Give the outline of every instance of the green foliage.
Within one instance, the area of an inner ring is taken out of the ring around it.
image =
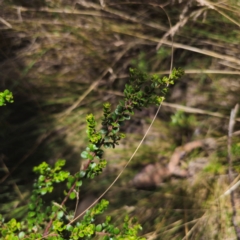
[[[39,175],[38,181],[33,185],[37,187],[36,188],[34,192],[38,194],[44,195],[49,192],[52,192],[53,190],[53,183],[59,183],[65,181],[68,177],[70,173],[62,170],[62,168],[65,164],[65,160],[61,160],[60,158],[55,164],[54,168],[51,168],[46,162],[42,162],[39,166],[35,167],[34,167],[33,171]]]
[[[189,128],[189,127],[194,125],[196,122],[196,120],[194,116],[190,115],[191,116],[186,116],[183,111],[179,110],[175,113],[175,114],[171,116],[171,125],[176,127],[183,128]]]
[[[86,178],[91,179],[100,174],[106,166],[107,160],[102,158],[104,152],[102,148],[114,148],[125,135],[120,132],[120,127],[124,121],[129,120],[136,110],[140,110],[152,104],[159,105],[163,101],[169,85],[183,75],[183,71],[174,69],[170,76],[161,78],[155,74],[151,77],[136,70],[130,68],[130,81],[126,86],[124,92],[124,99],[120,101],[115,110],[111,111],[111,104],[106,102],[103,106],[103,116],[100,131],[96,129],[97,125],[94,115],[90,114],[86,116],[87,128],[87,133],[89,144],[81,154],[86,163],[82,169],[73,175],[66,171],[62,170],[65,164],[65,160],[58,160],[53,167],[43,161],[39,166],[34,167],[33,171],[39,175],[33,186],[33,189],[28,206],[28,215],[21,222],[17,222],[14,218],[7,222],[0,215],[0,233],[1,239],[47,239],[51,240],[68,239],[91,239],[95,236],[100,235],[105,240],[118,240],[128,239],[136,240],[145,239],[137,236],[141,227],[134,218],[125,217],[122,228],[114,226],[111,222],[111,218],[107,217],[103,223],[95,225],[95,217],[105,211],[108,205],[108,201],[103,199],[97,204],[86,212],[82,220],[76,222],[75,213],[67,208],[65,203],[70,199],[73,200],[78,197],[78,193],[82,184],[82,180]],[[52,202],[48,205],[44,200],[44,195],[53,192],[55,185],[65,181],[66,187],[63,192],[65,196],[62,203]],[[7,92],[3,98],[10,102],[12,101],[11,92]]]
[[[225,171],[226,170],[222,163],[221,163],[214,161],[210,163],[202,170],[207,173],[219,174],[223,174]]]
[[[10,91],[6,89],[6,90],[3,91],[5,92],[0,92],[0,106],[5,106],[6,104],[6,102],[12,103],[14,102],[12,92],[10,92]]]
[[[233,156],[235,156],[239,157],[240,155],[240,142],[239,142],[235,144],[233,144],[232,148],[232,152]]]
[[[139,69],[144,72],[150,71],[149,70],[149,62],[147,61],[146,54],[144,52],[140,52],[140,54],[136,57],[138,58],[133,59],[131,62],[135,68],[136,67],[138,69]]]

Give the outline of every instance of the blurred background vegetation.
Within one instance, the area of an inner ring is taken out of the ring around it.
[[[67,168],[74,173],[81,165],[80,153],[86,146],[85,115],[93,112],[100,121],[102,104],[108,100],[115,106],[121,97],[124,86],[128,79],[128,67],[135,67],[150,74],[156,73],[164,75],[169,73],[171,58],[175,67],[182,67],[187,74],[170,89],[167,98],[154,125],[139,151],[120,179],[105,197],[111,202],[107,213],[120,223],[126,213],[136,216],[143,227],[142,235],[149,239],[235,239],[235,233],[231,222],[232,210],[229,197],[219,198],[231,186],[228,180],[227,137],[230,110],[240,101],[240,46],[240,1],[170,0],[115,1],[109,0],[94,1],[52,0],[6,0],[0,2],[0,90],[8,89],[13,92],[15,103],[0,109],[0,211],[8,218],[22,218],[26,212],[26,207],[35,175],[31,172],[33,167],[43,161],[53,164],[59,158],[67,159]],[[121,170],[137,146],[157,109],[153,107],[136,114],[121,130],[126,133],[126,138],[116,150],[106,150],[106,158],[109,162],[107,169],[99,178],[85,184],[80,194],[80,201],[90,202],[104,191]],[[210,139],[215,144],[192,151],[181,160],[182,167],[189,170],[193,168],[191,177],[183,178],[171,177],[150,188],[137,187],[131,186],[131,181],[146,165],[159,163],[165,167],[176,148],[192,141]],[[238,180],[240,154],[240,142],[236,131],[232,144],[234,177]],[[238,189],[235,196],[237,206],[240,206]],[[235,130],[240,129],[239,118],[236,118]],[[61,188],[58,196],[54,196],[55,202],[61,198]],[[172,60],[171,51],[172,45],[174,55]]]

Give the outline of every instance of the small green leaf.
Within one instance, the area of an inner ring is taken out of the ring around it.
[[[81,153],[81,157],[85,159],[87,159],[88,155],[88,152],[86,151],[84,151]]]
[[[97,164],[94,162],[93,161],[90,165],[90,168],[93,169],[95,168]]]
[[[114,234],[114,227],[111,223],[109,226],[108,224],[108,231],[113,234]]]
[[[79,177],[82,178],[86,175],[86,172],[84,171],[80,171],[79,173]]]
[[[89,145],[90,151],[94,151],[98,149],[98,148],[95,144],[91,144]]]
[[[45,180],[45,176],[41,175],[39,177],[39,181],[42,182]]]
[[[118,120],[120,122],[125,121],[125,119],[122,115]]]
[[[125,119],[126,120],[130,120],[131,116],[130,118],[130,115],[125,114],[123,115]]]
[[[78,187],[82,186],[82,181],[81,180],[76,182],[76,186]]]
[[[102,225],[100,224],[99,223],[96,227],[96,231],[99,232],[103,231],[102,230]]]
[[[67,184],[66,184],[68,189],[70,189],[72,185],[71,182],[67,182]]]
[[[20,232],[18,236],[20,240],[21,239],[24,238],[25,234],[24,232]]]
[[[121,231],[117,228],[114,228],[114,232],[113,230],[114,234],[119,234],[120,232]]]
[[[63,211],[59,211],[57,214],[57,218],[60,219],[61,219],[64,214],[64,212]]]
[[[71,192],[69,197],[71,198],[69,199],[73,199],[72,200],[76,198],[76,193],[75,192]]]
[[[87,159],[92,160],[94,159],[94,156],[92,154],[88,153],[87,158]]]
[[[72,231],[73,227],[72,225],[67,225],[66,228],[66,230],[71,231]]]
[[[100,135],[101,133],[102,135],[107,133],[108,131],[105,129],[101,129],[100,131]]]
[[[105,142],[104,145],[105,148],[111,148],[113,144],[114,143],[109,142]]]
[[[63,168],[64,164],[65,166],[66,160],[62,159],[58,159],[56,163],[55,164],[55,169],[56,169],[60,170],[62,166]]]
[[[47,193],[48,189],[46,188],[42,188],[40,191],[41,195],[45,195]]]
[[[104,222],[109,223],[111,220],[111,216],[107,216],[106,219],[106,221]]]
[[[114,239],[109,237],[109,236],[104,236],[103,240],[107,240]]]
[[[123,112],[124,108],[120,105],[118,105],[115,111],[116,114],[119,115]]]
[[[29,205],[28,203],[28,208],[31,210],[35,209],[35,204],[31,203]]]
[[[29,212],[28,213],[28,217],[32,217],[36,215],[36,212],[32,211],[31,211]]]

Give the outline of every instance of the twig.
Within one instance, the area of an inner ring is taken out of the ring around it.
[[[230,194],[239,187],[240,183],[240,180],[238,181],[231,187],[223,194],[220,196],[221,198],[226,196]]]
[[[228,132],[228,139],[227,143],[228,153],[228,163],[229,165],[228,172],[230,184],[233,180],[232,171],[232,158],[231,151],[232,139],[233,131],[235,123],[235,118],[238,111],[239,106],[240,105],[236,104],[235,108],[231,110],[229,125]],[[232,223],[234,227],[236,234],[238,240],[240,240],[240,229],[237,225],[236,216],[237,218],[236,206],[234,196],[234,192],[233,189],[230,193],[231,203],[233,213],[232,214]]]
[[[229,167],[228,171],[229,175],[229,181],[231,182],[233,180],[232,173],[232,160],[231,151],[232,139],[233,131],[235,123],[235,118],[238,111],[239,106],[240,105],[236,104],[235,108],[231,110],[230,118],[229,122],[228,135],[228,157]]]
[[[12,28],[12,25],[2,18],[0,16],[0,21],[9,28]]]
[[[23,22],[23,21],[21,13],[21,7],[18,7],[17,9],[17,13],[19,21],[22,22]]]
[[[100,4],[103,9],[106,5],[104,1],[105,0],[100,0]]]
[[[163,39],[167,39],[167,38],[169,35],[174,36],[177,31],[186,24],[188,20],[190,17],[191,16],[186,17],[186,15],[189,9],[189,7],[191,4],[192,0],[190,0],[186,5],[183,10],[181,14],[180,13],[179,22],[169,29],[169,31],[167,31],[159,42],[156,48],[157,51],[161,46],[162,45],[162,41]]]
[[[77,211],[79,203],[79,191],[78,193],[75,189],[74,191],[76,195],[76,199],[77,199],[75,207],[74,216],[76,216]]]

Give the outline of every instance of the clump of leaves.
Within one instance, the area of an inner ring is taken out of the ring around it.
[[[12,103],[14,102],[12,92],[10,92],[10,91],[6,89],[6,90],[3,91],[5,92],[0,92],[0,106],[5,106],[6,104],[6,102]]]
[[[189,127],[195,125],[196,121],[195,117],[191,115],[190,116],[186,116],[183,111],[180,110],[178,111],[174,114],[171,117],[171,125],[175,127],[184,128],[191,128]]]

